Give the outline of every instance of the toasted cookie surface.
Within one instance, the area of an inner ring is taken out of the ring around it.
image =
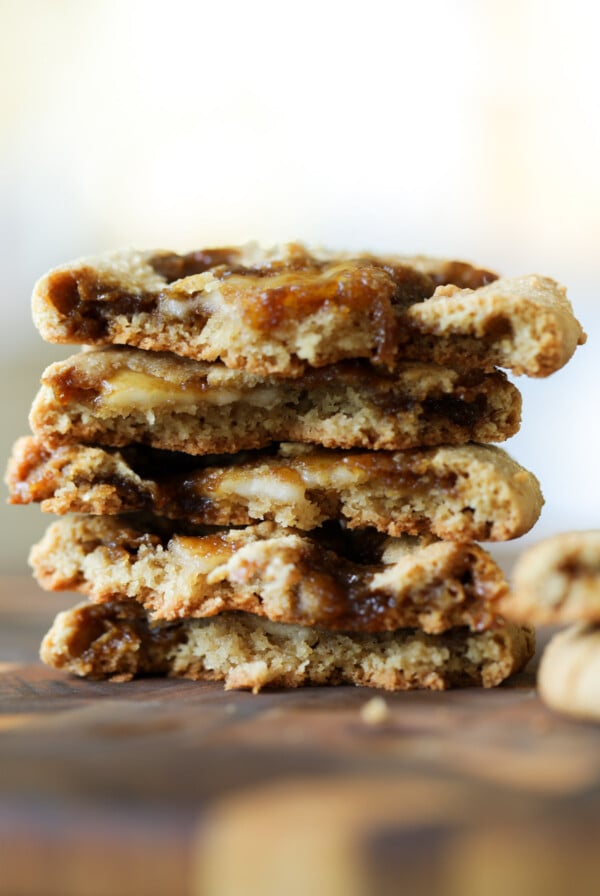
[[[564,364],[584,337],[562,288],[548,278],[526,277],[495,281],[496,275],[464,263],[417,257],[333,254],[306,250],[302,245],[293,244],[266,251],[254,246],[202,250],[181,255],[163,251],[147,252],[128,250],[80,260],[53,270],[37,283],[33,297],[34,320],[45,340],[96,345],[124,344],[211,361],[219,359],[228,366],[265,374],[300,375],[307,366],[318,367],[349,358],[364,358],[391,368],[403,357],[431,360],[451,366],[504,367],[535,376],[545,376]]]
[[[585,621],[600,623],[600,530],[581,530],[570,532],[560,533],[537,543],[523,553],[516,564],[514,572],[514,586],[511,593],[503,603],[504,612],[512,618],[539,624]]]
[[[336,451],[289,443],[282,444],[277,452],[196,458],[195,467],[185,455],[135,447],[121,451],[71,444],[52,450],[30,436],[16,442],[7,474],[11,503],[39,502],[45,512],[110,514],[149,510],[160,515],[206,525],[246,525],[263,519],[309,531],[329,519],[343,519],[351,528],[372,526],[391,535],[428,534],[451,540],[504,540],[524,534],[538,519],[543,500],[537,480],[499,448],[474,444],[393,452]]]
[[[416,625],[429,632],[440,632],[457,625],[482,630],[494,624],[496,603],[506,591],[505,577],[488,554],[479,545],[405,538],[390,539],[360,530],[350,535],[337,528],[305,535],[267,523],[201,535],[181,534],[176,530],[120,517],[65,517],[50,526],[30,557],[38,582],[48,590],[77,590],[100,602],[119,594],[138,601],[156,618],[207,617],[229,610],[242,610],[280,622],[313,625],[332,630],[381,631]]]
[[[577,624],[554,636],[544,651],[538,674],[538,687],[541,698],[552,708],[567,715],[594,720],[600,720],[600,627],[596,625]]]
[[[460,366],[503,367],[511,369],[512,373],[544,378],[559,369],[571,358],[577,346],[586,342],[586,336],[573,314],[565,289],[549,278],[532,275],[526,277],[504,278],[475,290],[447,286],[438,288],[431,300],[413,305],[406,311],[406,319],[411,335],[402,350],[402,356]]]
[[[398,449],[472,441],[497,442],[512,436],[519,428],[521,400],[519,392],[502,373],[459,372],[432,364],[404,363],[392,373],[383,373],[362,362],[348,362],[314,371],[292,380],[259,376],[229,369],[222,365],[180,358],[174,355],[127,348],[112,348],[83,352],[47,368],[29,419],[35,435],[51,446],[81,442],[117,446],[139,442],[159,448],[195,454],[236,451],[262,447],[274,441],[314,442],[328,447]]]
[[[443,635],[430,635],[411,629],[376,634],[327,632],[313,628],[273,623],[247,613],[225,613],[212,619],[183,620],[173,623],[149,623],[147,616],[130,601],[114,601],[100,606],[85,604],[59,614],[42,644],[41,657],[50,666],[93,678],[112,677],[127,679],[139,674],[155,674],[224,681],[226,689],[245,688],[257,692],[264,687],[295,687],[311,684],[353,684],[396,690],[423,688],[435,689],[471,685],[495,686],[525,666],[534,651],[534,638],[531,629],[504,624],[478,635],[459,628]]]

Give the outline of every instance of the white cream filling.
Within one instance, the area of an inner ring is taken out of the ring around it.
[[[217,494],[233,493],[249,500],[256,498],[262,498],[280,504],[288,504],[301,502],[304,498],[304,489],[300,483],[289,482],[289,479],[279,478],[271,472],[250,477],[237,475],[225,476],[222,480],[217,490]]]
[[[101,405],[112,411],[130,411],[133,407],[143,411],[156,410],[162,406],[185,408],[201,405],[209,405],[224,406],[244,400],[249,405],[260,407],[273,407],[279,403],[279,390],[272,387],[259,387],[246,392],[231,388],[189,385],[184,387],[145,373],[126,370],[119,372],[104,382],[100,400]]]

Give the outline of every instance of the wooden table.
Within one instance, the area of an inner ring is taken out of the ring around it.
[[[37,660],[38,643],[56,611],[76,602],[72,595],[43,595],[28,578],[2,579],[0,646],[0,893],[75,896],[177,894],[219,896],[318,894],[352,896],[406,893],[446,893],[456,895],[599,893],[600,726],[573,722],[548,712],[535,695],[535,665],[499,689],[385,694],[389,714],[381,724],[367,724],[360,710],[376,692],[348,687],[263,692],[259,695],[223,691],[220,685],[149,679],[122,684],[86,682],[44,668]]]

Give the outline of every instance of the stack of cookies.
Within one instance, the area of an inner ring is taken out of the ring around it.
[[[33,318],[44,339],[84,345],[88,349],[46,369],[30,417],[33,435],[16,443],[7,476],[12,503],[40,502],[43,510],[61,514],[32,552],[31,563],[42,588],[79,590],[91,599],[58,617],[42,644],[42,658],[50,665],[90,677],[129,678],[137,674],[163,674],[224,681],[227,688],[349,683],[392,689],[435,688],[472,684],[496,685],[525,664],[534,650],[531,628],[505,622],[498,610],[508,588],[500,569],[476,542],[516,538],[534,525],[543,502],[537,480],[494,444],[514,435],[520,424],[520,394],[498,367],[533,376],[546,376],[564,364],[584,337],[562,288],[540,276],[504,279],[466,264],[425,258],[332,255],[292,245],[266,252],[253,247],[199,251],[185,255],[124,251],[56,268],[35,286]]]

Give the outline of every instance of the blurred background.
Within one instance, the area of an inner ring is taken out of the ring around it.
[[[517,381],[524,395],[523,431],[505,447],[540,478],[547,501],[542,518],[528,541],[562,529],[598,526],[600,419],[598,398],[600,323],[597,284],[600,277],[600,67],[595,26],[587,0],[443,0],[346,2],[200,2],[136,0],[0,0],[0,56],[4,70],[0,83],[0,236],[2,321],[0,326],[1,454],[5,459],[15,438],[27,431],[27,414],[43,367],[73,350],[44,345],[30,322],[29,298],[34,281],[50,267],[76,257],[122,246],[183,250],[255,239],[268,243],[297,239],[334,248],[442,255],[473,261],[508,275],[538,272],[563,282],[590,339],[564,370],[545,381]],[[48,524],[37,508],[1,508],[0,570],[25,572],[28,548]]]

